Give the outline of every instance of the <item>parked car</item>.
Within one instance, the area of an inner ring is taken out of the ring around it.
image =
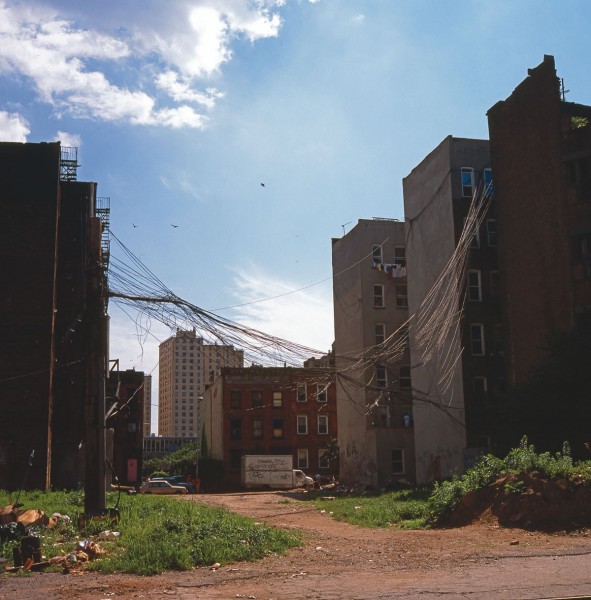
[[[168,477],[158,477],[152,478],[152,481],[166,481],[174,486],[181,486],[186,488],[188,493],[196,493],[196,486],[192,483],[186,482],[182,480],[183,478],[179,476],[172,476]]]
[[[173,485],[164,480],[149,480],[140,486],[139,492],[143,494],[187,494],[188,492],[187,487]]]

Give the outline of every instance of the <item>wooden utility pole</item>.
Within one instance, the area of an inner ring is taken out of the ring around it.
[[[85,514],[102,512],[106,508],[105,449],[105,385],[108,369],[108,326],[109,318],[106,312],[106,294],[104,289],[102,267],[100,259],[101,239],[101,225],[99,217],[91,217],[89,227],[87,326],[88,341],[87,345],[88,369],[88,379],[85,414]]]

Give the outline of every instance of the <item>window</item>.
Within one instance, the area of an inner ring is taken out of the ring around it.
[[[263,417],[252,417],[252,439],[258,440],[263,439]]]
[[[326,403],[327,401],[327,385],[317,384],[316,396],[317,402],[322,403]]]
[[[252,404],[252,408],[261,408],[263,405],[262,395],[262,391],[252,391],[251,394]]]
[[[503,327],[499,324],[494,325],[494,350],[497,355],[504,356],[504,342]]]
[[[469,302],[482,302],[481,276],[481,272],[477,270],[469,270],[467,276],[467,294]]]
[[[462,197],[467,197],[471,198],[473,196],[474,188],[474,172],[473,168],[466,167],[462,167],[461,170]]]
[[[230,419],[230,440],[241,440],[241,419]]]
[[[297,418],[297,434],[300,435],[306,435],[308,432],[308,420],[306,415],[298,415]]]
[[[298,449],[297,452],[297,464],[298,468],[303,469],[309,469],[308,450],[306,449]]]
[[[328,469],[330,468],[330,464],[328,450],[326,449],[320,449],[318,452],[318,465],[319,469]]]
[[[318,418],[318,425],[317,430],[319,435],[327,435],[328,433],[328,415],[318,415],[317,420]]]
[[[483,170],[483,174],[484,194],[487,196],[493,196],[493,187],[492,168],[486,168]]]
[[[273,419],[273,439],[282,439],[283,437],[283,432],[284,424],[283,419]]]
[[[377,323],[374,325],[375,339],[375,344],[377,345],[382,344],[385,340],[385,324],[381,323]]]
[[[396,285],[396,308],[408,308],[407,286],[405,285]]]
[[[373,288],[374,308],[385,308],[384,293],[384,286],[381,284],[374,284]]]
[[[240,409],[241,407],[241,391],[238,390],[234,390],[230,392],[230,408],[233,409]]]
[[[274,408],[281,408],[283,405],[283,399],[282,392],[280,391],[274,391],[273,394],[273,404],[272,404]]]
[[[484,326],[481,324],[470,324],[470,335],[471,351],[472,355],[477,356],[484,356],[485,352],[484,331]]]
[[[297,386],[297,402],[302,403],[307,402],[307,386],[304,384]]]
[[[475,225],[473,222],[472,227],[474,228],[473,237],[471,238],[470,245],[471,248],[479,248],[480,246],[480,235],[478,227],[475,227]],[[468,219],[464,218],[464,230],[466,229],[467,225],[467,220]]]
[[[241,464],[242,450],[238,449],[230,449],[230,467],[232,472],[238,472],[241,468]]]
[[[474,399],[479,402],[483,402],[486,398],[487,388],[487,378],[483,376],[475,376],[473,379],[473,383]]]
[[[387,387],[387,376],[386,367],[382,365],[378,365],[375,372],[376,386],[379,387]]]
[[[402,325],[404,326],[400,326],[396,332],[399,339],[403,346],[404,347],[408,347],[409,345],[409,327],[406,325]]]
[[[491,271],[490,276],[490,293],[491,301],[498,302],[499,298],[499,271]]]
[[[410,366],[401,366],[399,370],[399,385],[400,389],[404,389],[407,390],[411,389],[411,371]]]
[[[401,475],[405,473],[404,464],[404,450],[399,448],[392,450],[392,475]]]
[[[382,245],[380,244],[373,244],[372,247],[372,258],[373,262],[381,263],[382,261]]]
[[[497,238],[496,223],[495,219],[488,220],[486,225],[487,229],[487,242],[489,247],[497,247]]]

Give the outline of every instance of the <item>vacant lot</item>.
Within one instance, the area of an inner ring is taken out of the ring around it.
[[[77,576],[45,573],[24,577],[0,577],[0,598],[27,600],[135,598],[159,600],[171,597],[225,599],[254,597],[258,599],[308,598],[312,599],[419,598],[426,600],[433,598],[536,598],[583,596],[591,591],[591,575],[588,568],[591,541],[586,532],[549,534],[501,528],[485,515],[478,523],[457,529],[409,531],[386,529],[362,529],[332,520],[330,516],[330,501],[326,501],[326,512],[322,513],[312,505],[280,492],[189,496],[181,500],[221,505],[259,521],[286,528],[297,528],[304,532],[304,547],[290,551],[285,557],[272,557],[259,562],[224,565],[216,571],[205,568],[147,578],[119,575],[111,576],[88,573]]]

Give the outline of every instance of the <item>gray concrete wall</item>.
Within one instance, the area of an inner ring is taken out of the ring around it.
[[[458,221],[453,197],[461,197],[459,170],[462,166],[472,166],[475,161],[479,164],[488,154],[488,143],[483,140],[454,139],[450,135],[422,161],[403,181],[405,212],[407,224],[407,256],[409,264],[415,266],[408,273],[409,295],[409,311],[412,316],[416,314],[454,252],[458,233],[453,223]],[[466,440],[462,367],[462,346],[459,326],[448,331],[444,343],[433,356],[426,358],[416,346],[417,333],[411,324],[410,334],[414,403],[414,427],[417,481],[422,483],[449,476],[463,471]]]
[[[384,323],[387,337],[407,320],[407,308],[396,308],[396,285],[406,285],[406,279],[390,280],[385,273],[372,268],[373,262],[371,254],[373,244],[382,244],[383,262],[394,263],[395,247],[403,247],[405,243],[404,223],[392,220],[359,220],[355,227],[342,238],[333,240],[333,291],[335,326],[335,349],[337,377],[338,439],[341,452],[340,479],[348,483],[363,483],[376,486],[391,478],[391,449],[404,442],[410,478],[414,478],[414,465],[411,436],[396,436],[396,430],[402,427],[377,427],[376,412],[367,409],[381,393],[372,389],[375,370],[371,365],[367,369],[353,368],[356,360],[370,352],[375,343],[375,323]],[[398,392],[397,385],[399,362],[388,364],[388,390]],[[385,308],[374,308],[374,284],[384,285]],[[409,355],[405,360],[409,364]]]

